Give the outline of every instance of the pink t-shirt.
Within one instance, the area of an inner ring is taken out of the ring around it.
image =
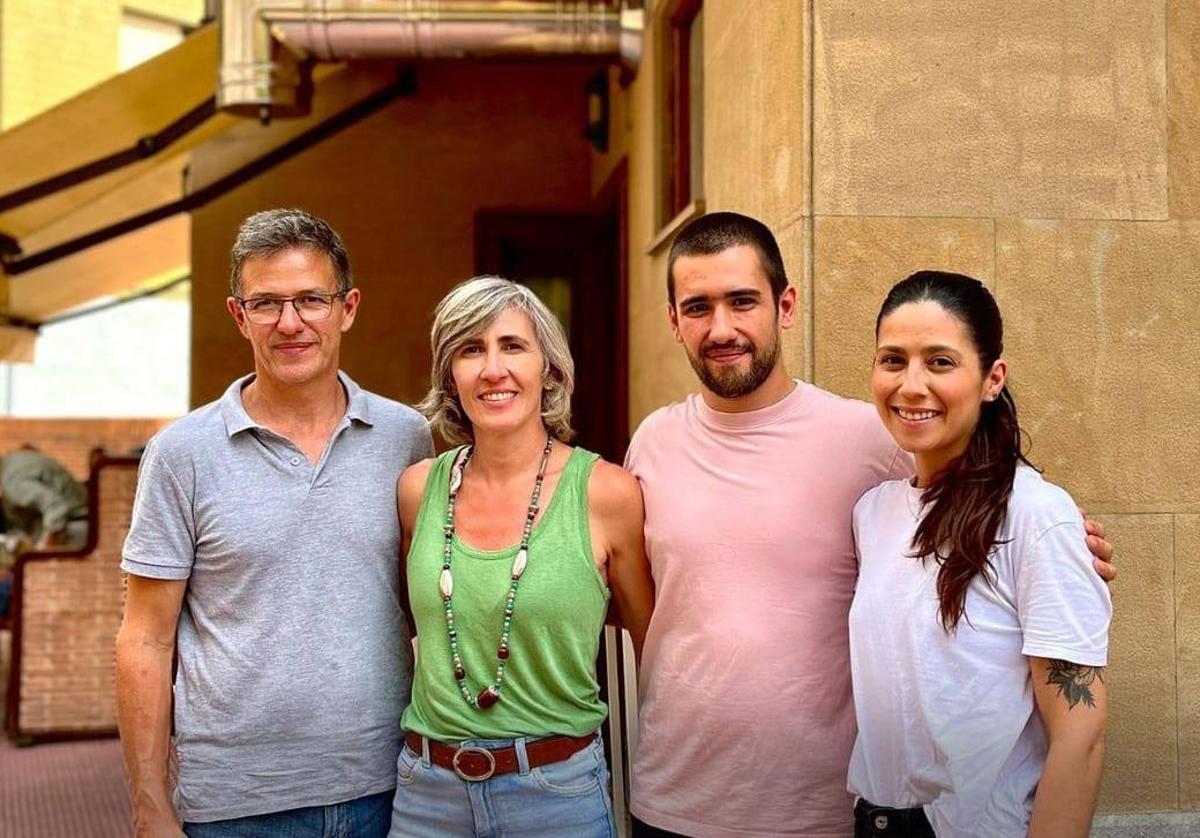
[[[876,483],[912,473],[911,459],[897,448],[871,407],[801,382],[782,401],[758,411],[730,415],[709,409],[698,395],[656,411],[643,422],[631,442],[626,465],[642,482],[646,507],[646,541],[658,595],[647,637],[639,686],[639,729],[632,775],[632,813],[652,826],[689,835],[737,838],[762,835],[844,836],[853,834],[853,800],[846,790],[847,768],[855,735],[848,646],[848,614],[857,575],[851,513],[858,498]]]

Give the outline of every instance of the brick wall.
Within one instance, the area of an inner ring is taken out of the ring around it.
[[[25,565],[21,620],[22,626],[19,672],[18,726],[21,733],[33,735],[91,731],[100,732],[115,729],[115,638],[120,625],[124,599],[124,581],[119,569],[120,552],[129,524],[136,479],[135,465],[115,464],[102,468],[100,487],[100,530],[96,549],[84,559],[57,559],[29,562]]]
[[[92,449],[101,448],[111,455],[125,455],[137,446],[144,445],[153,434],[171,420],[163,418],[78,419],[0,417],[0,456],[29,443],[60,462],[81,481],[88,477],[89,456]]]

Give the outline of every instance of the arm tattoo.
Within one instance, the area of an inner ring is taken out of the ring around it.
[[[1093,684],[1098,680],[1103,683],[1103,667],[1093,667],[1081,665],[1062,660],[1048,660],[1049,670],[1047,684],[1057,686],[1059,694],[1066,699],[1069,711],[1082,701],[1088,707],[1095,707],[1095,698],[1092,691]]]

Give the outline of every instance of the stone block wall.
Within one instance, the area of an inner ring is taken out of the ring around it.
[[[846,396],[867,397],[875,314],[887,288],[914,269],[940,268],[973,274],[993,288],[1006,318],[1011,380],[1036,462],[1108,528],[1120,565],[1108,676],[1112,699],[1108,766],[1100,805],[1107,810],[1200,809],[1200,523],[1200,436],[1193,419],[1200,407],[1200,6],[1191,0],[960,2],[861,0],[704,0],[704,200],[707,210],[736,210],[757,216],[774,228],[804,308],[785,344],[791,372]],[[630,420],[633,427],[650,411],[695,389],[694,377],[666,328],[665,241],[654,203],[661,170],[656,104],[663,68],[655,49],[667,0],[651,4],[649,51],[631,87],[614,84],[614,154],[630,158]],[[611,158],[596,158],[597,170],[611,169]]]

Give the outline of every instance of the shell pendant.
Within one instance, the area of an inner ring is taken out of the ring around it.
[[[460,451],[452,465],[451,470],[448,490],[451,495],[455,495],[460,490],[463,480],[463,474],[466,464],[470,457],[472,450],[470,446],[466,446]]]
[[[511,578],[516,581],[522,576],[527,564],[527,549],[521,548],[518,552],[512,567]]]

